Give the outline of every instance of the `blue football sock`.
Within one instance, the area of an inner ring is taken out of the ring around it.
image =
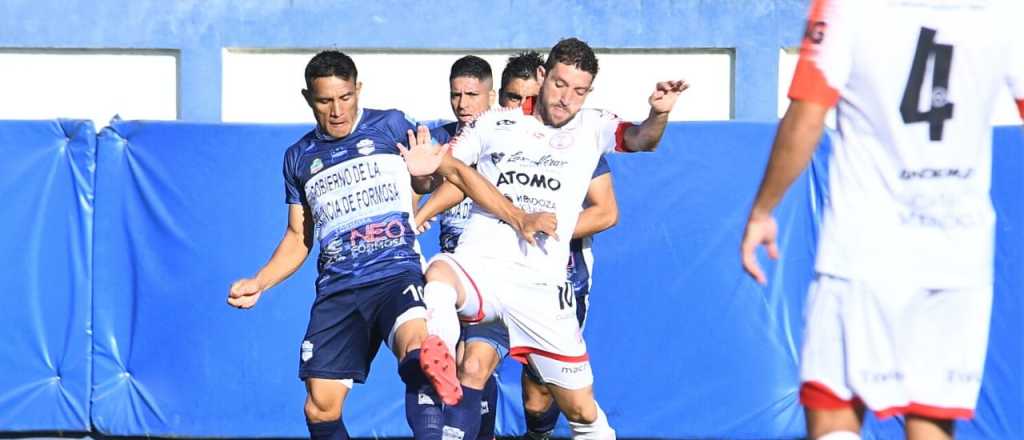
[[[491,440],[495,438],[495,424],[498,393],[497,380],[496,376],[492,375],[487,382],[482,392],[481,409],[481,419],[479,432],[476,438],[479,440]]]
[[[347,431],[342,421],[340,419],[335,421],[311,423],[307,421],[307,424],[311,440],[348,440],[349,438]]]
[[[441,438],[442,431],[443,417],[441,401],[430,382],[422,371],[419,363],[420,351],[416,349],[406,354],[405,358],[399,363],[399,375],[406,386],[405,393],[405,407],[407,421],[413,433],[415,440],[436,440]]]
[[[480,428],[481,418],[481,405],[483,390],[475,389],[463,385],[463,397],[458,405],[445,407],[444,415],[443,440],[467,440],[476,439]]]

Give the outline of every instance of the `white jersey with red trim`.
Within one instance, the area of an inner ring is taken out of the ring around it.
[[[992,127],[989,122],[1001,92],[1008,83],[1024,118],[1024,35],[1015,24],[1024,16],[1021,0],[815,0],[789,97],[830,106],[838,104],[838,135],[830,162],[830,196],[824,216],[817,262],[817,271],[854,279],[898,278],[926,287],[966,286],[992,282],[995,215],[990,200]]]
[[[559,240],[548,237],[539,241],[537,248],[522,241],[511,227],[474,204],[459,243],[459,249],[525,266],[544,278],[564,282],[566,262],[570,254],[569,243],[596,166],[602,154],[614,151],[624,151],[622,141],[625,130],[630,125],[612,113],[593,109],[582,109],[563,127],[555,128],[544,125],[539,119],[518,109],[499,109],[485,113],[472,123],[451,143],[453,155],[466,164],[476,164],[476,169],[519,208],[527,212],[552,212],[556,214]]]

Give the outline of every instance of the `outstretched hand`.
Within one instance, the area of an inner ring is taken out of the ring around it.
[[[649,98],[648,102],[655,113],[667,113],[671,111],[681,93],[689,88],[689,84],[684,80],[675,80],[673,81],[665,81],[657,83],[654,91]]]
[[[764,245],[768,252],[768,256],[774,260],[779,258],[777,243],[777,236],[778,228],[775,220],[771,215],[761,216],[752,215],[748,221],[741,244],[741,254],[742,264],[747,273],[759,283],[765,286],[767,279],[757,260],[756,252],[757,246]]]
[[[400,153],[405,160],[410,175],[415,177],[428,176],[434,174],[439,167],[444,157],[450,149],[448,144],[440,145],[434,144],[431,140],[429,131],[425,126],[419,125],[415,133],[413,130],[407,130],[409,147],[407,148],[401,143],[396,144]]]

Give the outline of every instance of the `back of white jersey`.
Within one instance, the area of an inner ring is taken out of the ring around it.
[[[817,264],[818,271],[858,279],[901,279],[929,288],[991,283],[995,218],[989,196],[991,172],[991,118],[1001,92],[1008,84],[1024,117],[1024,38],[1013,22],[1024,17],[1020,0],[815,0],[790,93],[791,99],[812,101],[829,106],[838,104],[838,133],[830,163],[830,197],[823,224]]]

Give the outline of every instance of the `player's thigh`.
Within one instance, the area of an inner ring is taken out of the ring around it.
[[[926,418],[913,415],[908,415],[905,419],[905,424],[906,438],[909,440],[944,440],[953,438],[954,428],[953,420],[946,420]]]
[[[597,415],[597,408],[592,386],[588,386],[576,389],[571,389],[549,383],[547,387],[558,406],[568,420],[578,422],[588,422],[594,420]]]
[[[989,324],[992,301],[992,286],[951,289],[929,289],[920,292],[902,314],[898,324],[898,354],[901,358],[909,400],[917,404],[949,409],[960,409],[961,416],[950,415],[954,418],[967,418],[975,406],[980,390],[988,344]],[[937,416],[923,410],[920,415],[926,417]]]
[[[351,380],[307,378],[305,382],[307,393],[305,411],[307,418],[313,421],[331,421],[340,418],[345,400],[354,383]]]
[[[575,297],[564,282],[552,283],[540,283],[527,280],[512,286],[507,295],[501,298],[504,308],[503,320],[508,328],[511,348],[510,355],[521,362],[530,364],[543,383],[554,383],[566,388],[575,389],[591,385],[593,378],[590,371],[587,350],[576,317]]]
[[[459,293],[457,304],[459,320],[467,324],[479,324],[492,322],[499,319],[502,312],[501,302],[497,298],[514,278],[511,274],[513,270],[510,264],[467,252],[457,252],[453,254],[438,254],[433,257],[427,274],[429,282],[434,280],[431,276],[431,268],[443,268],[442,272],[450,284],[454,285]]]
[[[465,300],[467,293],[467,289],[471,288],[466,281],[464,276],[460,273],[461,269],[460,264],[447,253],[439,253],[429,260],[425,274],[426,283],[437,282],[446,284],[455,288],[457,295],[456,306],[461,305]]]
[[[844,432],[860,433],[861,427],[861,421],[863,417],[863,407],[847,407],[828,410],[805,409],[805,414],[807,426],[808,439],[813,440],[817,439],[827,434],[835,432]]]
[[[460,367],[460,380],[464,375],[486,381],[497,367],[502,359],[509,353],[508,330],[500,320],[483,324],[470,325],[463,327],[462,338],[465,344],[464,354],[459,363]]]
[[[830,410],[853,406],[856,395],[850,387],[847,372],[847,335],[844,330],[843,311],[843,298],[851,298],[852,288],[847,280],[835,278],[827,275],[819,274],[809,288],[805,311],[804,341],[801,350],[800,375],[801,382],[800,401],[806,408],[818,410]]]
[[[368,375],[371,362],[379,346],[371,337],[372,331],[363,314],[359,289],[350,289],[343,291],[318,295],[312,306],[306,332],[300,347],[299,378],[304,380],[312,378],[321,379],[349,379],[362,383]]]
[[[521,384],[523,404],[526,411],[536,413],[541,413],[547,410],[553,403],[553,399],[548,389],[532,371],[528,366],[524,366],[522,370],[521,379]]]
[[[390,347],[397,358],[402,359],[407,352],[418,348],[426,336],[426,310],[422,300],[424,281],[423,275],[418,272],[409,271],[375,284],[367,294],[366,304],[367,312],[373,323],[372,339],[378,342],[382,340]]]

